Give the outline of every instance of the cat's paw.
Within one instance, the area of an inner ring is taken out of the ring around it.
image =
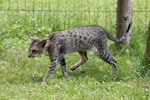
[[[72,72],[73,71],[77,68],[73,66],[71,68]]]

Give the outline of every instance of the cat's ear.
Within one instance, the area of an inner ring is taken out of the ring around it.
[[[47,49],[49,45],[48,39],[43,39],[37,44],[42,44],[43,48],[43,52],[45,52]]]
[[[35,39],[31,36],[27,35],[27,37],[32,41]]]
[[[41,41],[36,44],[38,45],[42,45],[44,48],[46,46],[48,39],[42,39]]]
[[[42,41],[44,45],[46,45],[48,40],[47,39],[43,39]]]

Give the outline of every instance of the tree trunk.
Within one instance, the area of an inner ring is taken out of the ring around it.
[[[149,67],[150,67],[150,21],[149,23],[148,34],[146,47],[146,66]]]
[[[117,22],[116,33],[116,37],[119,38],[124,34],[125,34],[127,28],[130,22],[131,24],[132,20],[132,0],[118,0],[117,5],[117,17],[116,24]],[[125,40],[121,43],[125,43],[129,44],[130,42],[131,37],[132,33],[132,26],[131,29],[130,28],[129,33],[126,39],[127,40]]]

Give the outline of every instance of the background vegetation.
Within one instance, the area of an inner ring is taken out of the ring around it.
[[[48,58],[47,53],[36,58],[32,59],[28,59],[28,47],[30,43],[25,34],[29,34],[35,37],[40,37],[47,36],[50,32],[63,30],[73,26],[80,25],[87,25],[92,24],[101,25],[115,36],[116,28],[116,4],[117,0],[48,0],[7,0],[0,0],[0,69],[0,100],[59,100],[118,100],[150,100],[150,72],[147,70],[145,70],[144,61],[147,31],[148,27],[148,23],[150,16],[150,0],[133,0],[133,34],[130,46],[124,46],[121,50],[117,50],[113,42],[109,41],[109,47],[111,52],[116,60],[118,61],[119,67],[116,78],[112,76],[112,71],[111,66],[105,63],[97,56],[95,52],[88,52],[89,59],[87,63],[83,65],[73,72],[70,70],[70,66],[78,61],[81,57],[76,53],[70,54],[66,56],[67,62],[67,68],[69,72],[69,76],[65,78],[62,74],[60,66],[57,67],[54,73],[47,86],[42,86],[41,83],[42,79],[44,76],[50,63]]]

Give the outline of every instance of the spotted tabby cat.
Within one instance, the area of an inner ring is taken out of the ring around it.
[[[58,63],[60,63],[62,70],[64,75],[67,76],[68,74],[66,67],[65,55],[69,53],[76,52],[76,51],[80,54],[81,58],[81,60],[77,63],[71,67],[71,69],[72,71],[76,69],[81,65],[83,64],[88,60],[87,53],[88,50],[93,50],[97,52],[98,54],[103,60],[111,65],[112,65],[113,70],[114,74],[117,70],[117,63],[113,58],[109,51],[107,43],[107,38],[115,42],[119,42],[123,41],[126,37],[130,29],[131,25],[131,23],[130,23],[127,29],[125,34],[120,38],[118,39],[114,38],[111,34],[102,28],[102,27],[94,25],[81,26],[77,26],[60,32],[52,32],[49,36],[39,39],[34,39],[33,37],[29,36],[30,40],[31,40],[31,44],[29,48],[29,57],[34,57],[38,54],[42,54],[44,51],[48,51],[49,57],[50,55],[51,64],[48,69],[48,71],[44,78],[43,79],[42,84],[46,85],[45,84],[47,83],[49,76],[50,78],[55,69]]]

